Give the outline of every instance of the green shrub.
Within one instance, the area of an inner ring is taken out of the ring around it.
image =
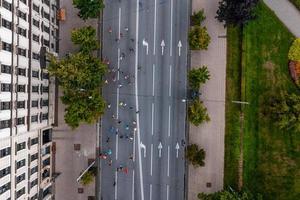
[[[203,9],[201,10],[197,11],[199,12],[194,12],[192,16],[191,17],[191,23],[193,26],[196,25],[200,26],[202,23],[206,18],[205,14],[204,16],[204,11]]]
[[[196,167],[200,166],[204,166],[205,164],[204,160],[205,158],[205,153],[204,149],[199,149],[198,145],[194,144],[192,144],[187,147],[186,156],[187,160],[194,166]]]
[[[198,126],[202,123],[205,122],[209,121],[210,119],[207,113],[207,109],[200,100],[194,100],[189,106],[188,110],[188,114],[189,120],[193,125]]]
[[[193,89],[195,90],[199,90],[200,86],[208,80],[209,80],[210,76],[209,72],[206,65],[195,69],[191,69],[188,73],[189,86]]]
[[[289,60],[296,61],[300,61],[300,38],[298,38],[295,40],[294,41],[291,47],[290,48],[288,55]]]
[[[195,27],[192,27],[189,33],[189,44],[191,48],[191,49],[196,50],[207,50],[209,44],[211,39],[207,31],[206,27],[197,26],[193,26]]]
[[[91,171],[88,171],[81,177],[80,182],[82,185],[88,185],[92,183],[94,179],[94,175],[95,176]]]

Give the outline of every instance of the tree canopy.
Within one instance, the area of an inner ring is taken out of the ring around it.
[[[188,114],[189,120],[193,125],[198,126],[203,122],[206,122],[210,120],[209,116],[208,115],[206,107],[203,104],[200,100],[193,100],[189,105],[188,110]]]
[[[231,189],[227,189],[221,191],[209,194],[201,193],[198,194],[198,199],[201,200],[262,200],[262,196],[259,194],[255,195],[250,192],[251,191],[246,190],[240,191],[242,192],[237,192]]]
[[[99,42],[96,38],[96,31],[93,27],[89,26],[88,26],[72,30],[71,35],[71,41],[75,44],[80,46],[80,51],[84,53],[89,53],[92,51],[99,49],[100,45],[99,46]]]
[[[202,27],[198,25],[192,27],[189,33],[189,44],[191,48],[191,49],[196,50],[207,50],[209,44],[211,39],[207,31],[206,27]]]
[[[90,18],[96,18],[100,15],[100,11],[104,8],[103,0],[73,0],[73,4],[75,7],[75,8],[79,9],[79,11],[78,16],[84,20],[86,20]]]
[[[88,171],[81,177],[80,182],[81,184],[85,186],[88,185],[93,182],[94,178],[94,174],[90,171]]]
[[[198,90],[201,86],[203,84],[208,80],[209,80],[210,76],[207,66],[201,66],[203,67],[195,68],[191,69],[188,73],[189,86],[193,89]]]
[[[193,15],[191,17],[191,23],[192,25],[196,25],[201,26],[203,21],[207,18],[206,17],[204,14],[204,10],[202,10],[204,9],[200,10],[197,12],[193,12]]]
[[[219,2],[219,7],[217,11],[217,15],[216,17],[220,22],[224,22],[225,26],[231,25],[238,26],[246,24],[249,20],[251,20],[255,18],[255,8],[259,1],[260,0],[223,0]]]
[[[189,162],[194,166],[196,167],[200,166],[204,166],[205,164],[204,160],[205,158],[205,151],[203,149],[199,149],[198,145],[194,144],[192,144],[187,146],[186,157]]]
[[[288,55],[289,60],[295,61],[299,61],[300,63],[300,38],[299,38],[295,39],[295,40],[290,48]]]

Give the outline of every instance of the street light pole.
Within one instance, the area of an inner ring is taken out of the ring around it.
[[[93,161],[83,172],[77,179],[76,181],[79,182],[79,181],[84,174],[95,164],[95,161]]]

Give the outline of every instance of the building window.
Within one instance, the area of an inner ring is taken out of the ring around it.
[[[11,90],[11,84],[3,83],[1,85],[1,91],[4,92],[10,92]]]
[[[32,70],[32,77],[39,78],[39,71]]]
[[[17,118],[17,125],[21,125],[25,124],[25,117],[19,117],[21,118]]]
[[[31,122],[38,122],[38,115],[34,115],[32,116],[31,117]]]
[[[11,74],[11,66],[7,65],[1,64],[1,73],[6,73]]]
[[[17,170],[18,169],[26,165],[26,160],[24,159],[19,161],[18,161],[16,165]]]
[[[6,156],[10,155],[11,151],[11,147],[6,147],[8,148],[1,149],[0,152],[0,158],[2,158]]]
[[[10,182],[5,184],[1,186],[0,187],[0,194],[2,194],[9,190],[10,190],[11,184]]]
[[[24,68],[18,68],[17,71],[18,71],[18,75],[25,76],[26,76],[26,69]]]
[[[11,167],[10,166],[3,169],[0,170],[0,178],[1,178],[11,173]]]
[[[36,167],[31,168],[30,173],[32,175],[38,171],[38,166],[34,166]]]
[[[22,55],[22,56],[26,57],[26,49],[18,48],[18,55]]]
[[[29,199],[31,200],[36,200],[37,198],[37,194],[36,194]]]
[[[2,129],[9,128],[11,123],[11,120],[3,120],[1,121],[0,122],[0,129]]]
[[[31,139],[31,145],[34,145],[38,143],[38,137]],[[37,116],[37,115],[36,114],[36,116]]]
[[[2,7],[10,11],[12,11],[12,7],[11,3],[8,2],[4,0],[2,0]]]
[[[32,86],[32,92],[35,93],[39,93],[39,86]]]
[[[17,184],[23,181],[24,179],[25,181],[25,173],[22,174],[16,177],[16,184]]]
[[[42,106],[48,106],[49,104],[49,100],[42,100]]]
[[[33,33],[33,37],[32,35],[33,39],[32,37],[33,41],[34,41],[38,43],[39,43],[39,36],[34,34]]]
[[[23,187],[23,188],[17,191],[16,196],[18,198],[22,196],[24,193],[25,195],[25,187]]]
[[[38,28],[40,28],[40,24],[38,20],[33,19],[33,25],[37,27]]]
[[[2,26],[10,30],[12,30],[12,22],[9,21],[3,18],[2,19]]]
[[[44,3],[49,6],[50,6],[50,1],[48,0],[43,0],[43,4]]]
[[[42,116],[42,120],[48,120],[48,113],[43,113]]]
[[[12,52],[12,45],[8,43],[4,42],[2,42],[2,49],[6,51]]]
[[[37,5],[33,3],[33,10],[37,12],[38,14],[39,12],[39,6],[37,6]]]
[[[22,142],[22,143],[17,144],[17,151],[18,151],[22,150],[26,148],[26,142]]]
[[[34,100],[34,102],[33,100],[31,106],[34,107],[38,107],[38,100]]]
[[[26,29],[25,29],[18,27],[18,34],[23,35],[21,36],[27,37],[27,33]]]
[[[38,184],[38,179],[33,180],[30,184],[30,186],[31,188]]]
[[[36,60],[39,60],[39,56],[40,58],[39,54],[35,53],[32,53],[32,58]]]
[[[49,74],[44,72],[42,74],[42,78],[45,79],[49,79]]]
[[[50,158],[45,159],[42,163],[43,163],[42,167],[43,165],[43,168],[50,165]]]
[[[42,89],[42,91],[46,93],[47,92],[49,92],[49,87],[47,86],[43,86]]]
[[[17,108],[25,108],[25,101],[18,101],[17,104]]]
[[[23,12],[19,10],[18,13],[18,17],[22,18],[23,20],[27,21],[27,17],[26,13],[23,13]]]
[[[1,105],[0,109],[3,110],[7,110],[11,109],[11,102],[1,102],[0,107]]]
[[[31,162],[32,162],[38,158],[38,153],[31,155]]]
[[[50,32],[50,28],[45,25],[43,25],[43,31],[49,34]]]
[[[49,20],[50,20],[50,16],[49,13],[48,13],[44,11],[43,13],[43,17]]]
[[[26,85],[17,85],[17,92],[25,92],[26,90]]]
[[[26,0],[19,0],[22,2],[26,5],[27,5],[27,4]]]
[[[48,47],[49,47],[50,43],[49,40],[43,39],[43,44]]]

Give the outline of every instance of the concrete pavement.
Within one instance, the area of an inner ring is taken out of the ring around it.
[[[217,191],[223,189],[224,154],[225,115],[225,103],[226,69],[226,38],[220,36],[226,36],[226,29],[215,18],[219,0],[193,0],[193,11],[204,9],[206,17],[204,24],[207,28],[208,32],[211,37],[211,42],[207,51],[192,51],[191,60],[191,66],[196,67],[204,65],[207,65],[211,75],[210,80],[201,88],[201,98],[207,108],[211,120],[207,123],[205,123],[197,127],[190,125],[190,133],[189,137],[190,143],[196,143],[206,151],[205,167],[196,168],[189,166],[188,200],[196,200],[198,192],[203,192],[208,193]]]
[[[285,25],[296,37],[300,37],[300,11],[288,0],[264,0],[264,1],[270,9],[274,11],[277,16]]]

